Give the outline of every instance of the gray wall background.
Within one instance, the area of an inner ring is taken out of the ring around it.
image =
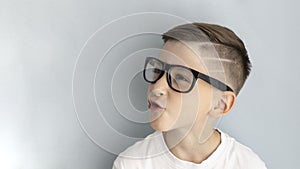
[[[0,168],[9,169],[49,169],[58,168],[87,169],[104,169],[111,168],[115,155],[101,147],[84,132],[77,118],[73,102],[72,85],[72,79],[77,57],[84,44],[97,29],[113,20],[132,13],[141,12],[163,12],[175,15],[193,21],[215,23],[227,26],[235,31],[245,41],[251,59],[253,63],[253,71],[238,99],[237,105],[231,113],[219,122],[218,127],[227,132],[241,142],[247,145],[260,155],[270,169],[294,169],[299,168],[297,161],[300,153],[299,120],[300,108],[299,99],[300,89],[298,85],[300,81],[299,70],[298,44],[300,25],[299,20],[300,14],[298,10],[299,2],[295,1],[276,1],[266,0],[242,1],[234,0],[220,1],[199,0],[183,1],[176,0],[170,1],[161,1],[157,0],[147,1],[118,1],[114,0],[108,1],[93,0],[79,1],[64,0],[60,1],[42,0],[7,1],[1,0],[0,5],[0,132]],[[127,135],[133,137],[143,137],[152,131],[147,124],[142,124],[138,128],[134,128],[137,124],[120,121],[117,115],[108,116],[110,123]],[[109,131],[102,129],[100,135],[120,150],[125,147],[122,140],[110,138]],[[99,98],[105,98],[109,95],[99,92]],[[148,47],[145,42],[138,47]],[[144,94],[138,94],[134,97],[142,97]],[[126,52],[127,48],[119,50]]]

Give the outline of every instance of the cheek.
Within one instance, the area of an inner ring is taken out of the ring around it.
[[[173,115],[173,117],[179,118],[179,116],[181,116],[180,119],[181,118],[188,115],[189,114],[194,114],[198,112],[198,109],[200,105],[200,99],[198,93],[192,92],[188,93],[182,94],[181,93],[177,93],[169,94],[167,103],[168,102],[167,106],[168,108],[168,112]]]
[[[206,87],[204,88],[200,88],[198,93],[199,103],[199,113],[204,114],[208,113],[210,111],[213,97],[213,91],[211,87]]]
[[[168,112],[170,116],[168,117],[172,117],[172,128],[175,128],[186,127],[190,128],[197,118],[198,106],[197,101],[198,103],[197,98],[196,98],[190,94],[184,94],[180,97],[179,97],[175,100],[176,99],[171,100],[172,102],[172,107],[170,104],[170,109]]]
[[[212,91],[210,86],[195,85],[195,88],[184,98],[184,102],[183,103],[184,107],[191,112],[195,112],[200,114],[198,115],[204,115],[210,110],[212,101]]]
[[[174,116],[172,117],[177,117],[179,115],[180,111],[182,108],[182,98],[181,94],[180,94],[174,93],[176,94],[170,94],[168,95],[167,104],[168,112]]]
[[[195,119],[197,115],[199,108],[201,105],[201,98],[199,98],[199,95],[194,93],[189,93],[189,94],[184,96],[182,99],[182,113],[188,118],[190,118]]]

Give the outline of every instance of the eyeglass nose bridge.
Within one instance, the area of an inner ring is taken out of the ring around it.
[[[153,83],[155,83],[163,77],[166,72],[166,76],[167,80],[166,78],[168,85],[170,85],[169,82],[170,84],[169,79],[170,81],[169,76],[169,71],[172,66],[173,65],[171,65],[167,63],[161,62],[162,66],[162,71],[160,75],[158,77]]]
[[[161,62],[162,64],[162,70],[163,70],[168,73],[172,65],[171,65],[167,63]]]

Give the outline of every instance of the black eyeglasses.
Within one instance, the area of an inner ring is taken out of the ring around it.
[[[199,78],[203,80],[209,84],[222,91],[233,91],[229,86],[218,80],[214,78],[208,76],[193,69],[186,67],[182,65],[175,65],[166,63],[156,58],[152,57],[148,57],[145,61],[144,71],[143,72],[143,76],[146,81],[150,83],[156,83],[164,74],[166,71],[167,82],[171,89],[172,89],[177,92],[183,93],[187,93],[191,91],[193,88],[197,79]]]

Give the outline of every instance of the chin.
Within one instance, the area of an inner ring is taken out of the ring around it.
[[[158,119],[155,120],[151,122],[151,126],[154,130],[164,132],[169,131],[171,127],[170,126],[166,124],[166,122],[163,123],[163,122]]]
[[[153,129],[157,131],[163,131],[163,127],[155,122],[156,121],[152,121],[150,124]]]
[[[153,129],[157,131],[165,132],[169,131],[173,128],[175,119],[169,117],[167,111],[162,111],[160,112],[150,112],[150,120],[151,118],[150,124]]]

